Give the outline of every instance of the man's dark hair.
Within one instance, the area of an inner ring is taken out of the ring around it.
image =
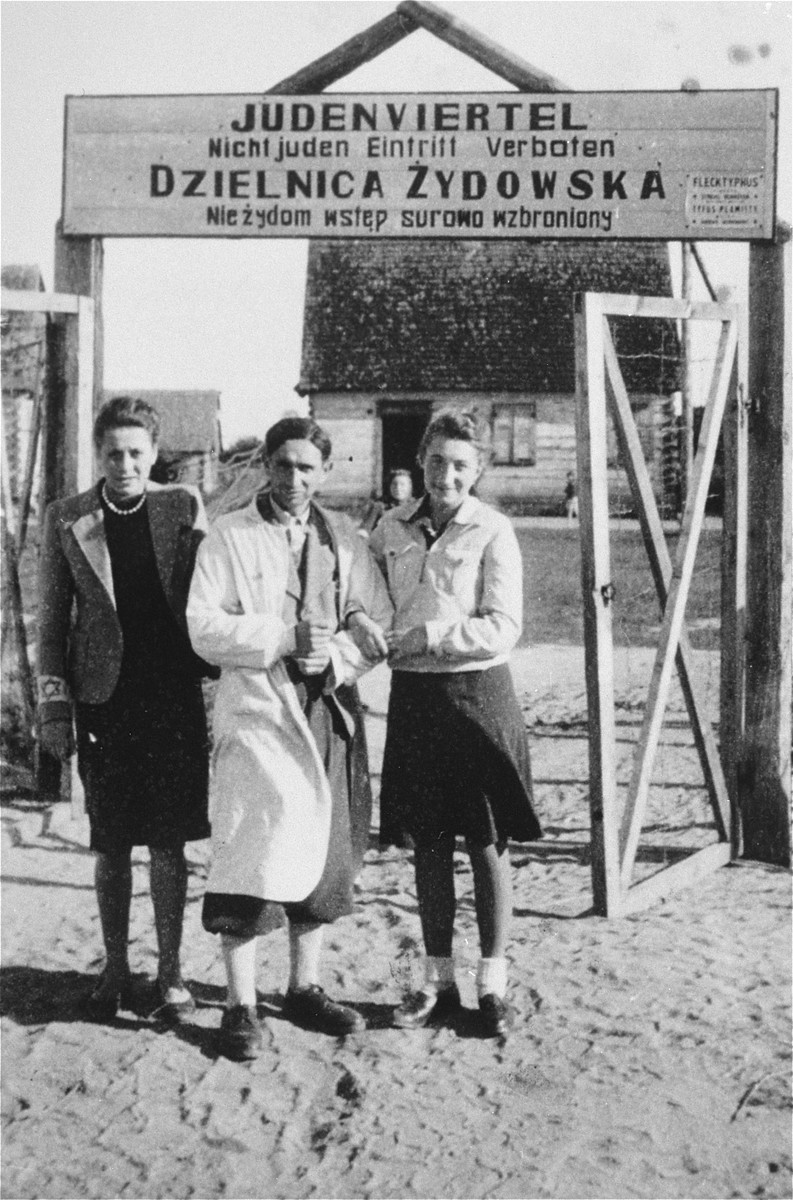
[[[274,424],[267,432],[265,439],[265,456],[269,458],[288,440],[306,440],[315,445],[321,454],[323,462],[327,462],[331,455],[332,447],[330,439],[320,425],[311,418],[293,417],[285,417]]]

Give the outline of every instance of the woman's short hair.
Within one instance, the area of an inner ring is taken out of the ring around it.
[[[477,451],[482,467],[486,464],[490,455],[491,438],[488,423],[474,411],[445,410],[437,414],[430,422],[424,432],[417,451],[417,460],[422,466],[430,443],[436,437],[470,442]]]
[[[269,458],[288,440],[306,440],[315,445],[321,454],[323,462],[327,462],[331,456],[332,446],[330,439],[327,434],[317,422],[310,418],[294,417],[285,417],[274,424],[267,432],[265,439],[265,457]]]
[[[137,427],[145,429],[149,434],[153,445],[158,444],[160,429],[160,417],[156,409],[144,399],[128,396],[117,396],[106,402],[99,412],[95,420],[93,432],[94,443],[97,447],[101,447],[106,431],[125,427]]]

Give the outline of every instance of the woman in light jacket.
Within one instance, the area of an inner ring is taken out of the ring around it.
[[[381,792],[381,842],[414,845],[417,893],[426,955],[425,985],[395,1011],[395,1024],[412,1029],[454,1013],[460,1004],[452,956],[455,903],[453,859],[456,835],[464,836],[472,863],[481,952],[477,981],[483,1031],[492,1037],[505,1035],[512,1016],[506,1000],[506,949],[513,901],[507,839],[532,840],[542,835],[533,809],[529,753],[524,725],[507,662],[522,628],[522,562],[511,521],[470,494],[485,464],[486,432],[471,414],[442,413],[429,424],[418,451],[427,493],[422,499],[387,513],[372,535],[371,548],[385,575],[395,610],[393,629],[385,638],[393,671]],[[354,622],[364,637],[365,617]]]
[[[53,502],[46,511],[40,560],[38,681],[40,737],[44,749],[66,762],[77,749],[79,771],[84,784],[92,850],[96,853],[95,882],[106,957],[104,972],[85,1004],[87,1015],[102,1021],[133,1004],[128,953],[132,846],[149,846],[152,896],[159,955],[153,1007],[166,1019],[184,1020],[196,1006],[180,975],[180,948],[187,881],[184,842],[207,837],[208,737],[200,676],[210,669],[191,651],[184,612],[197,548],[206,528],[200,494],[192,487],[159,486],[148,479],[157,456],[159,417],[153,407],[139,399],[119,396],[106,404],[95,420],[94,443],[103,478],[83,494]]]

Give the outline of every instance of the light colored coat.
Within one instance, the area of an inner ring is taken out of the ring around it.
[[[519,546],[510,519],[471,495],[467,496],[429,550],[420,523],[424,501],[420,499],[387,512],[371,536],[369,546],[387,580],[395,611],[394,628],[401,633],[418,626],[425,627],[427,652],[401,659],[394,669],[424,673],[444,673],[483,670],[506,662],[521,633],[523,616],[522,604],[523,569]]]
[[[210,811],[213,855],[207,890],[285,902],[305,900],[320,879],[327,857],[332,798],[323,764],[285,666],[284,657],[290,634],[282,615],[290,581],[291,556],[284,526],[262,520],[254,500],[245,510],[219,517],[199,551],[187,608],[188,629],[196,652],[222,668],[213,715],[214,744]],[[342,617],[359,609],[389,628],[393,611],[381,576],[351,521],[320,509],[333,538],[337,570],[314,582],[314,589],[339,589],[333,605]],[[340,628],[332,638],[331,674],[325,691],[351,684],[370,667],[347,632]]]
[[[45,517],[39,566],[38,663],[39,708],[42,721],[58,717],[70,718],[72,700],[101,704],[111,697],[118,681],[123,656],[123,638],[115,603],[111,563],[98,488],[49,504]],[[146,506],[156,562],[165,597],[180,627],[186,632],[185,613],[188,589],[197,547],[207,528],[202,498],[195,488],[179,485],[160,485],[148,482]]]

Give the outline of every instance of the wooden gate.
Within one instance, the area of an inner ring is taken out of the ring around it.
[[[736,363],[739,340],[738,308],[733,305],[690,302],[664,298],[589,293],[579,298],[576,316],[576,378],[586,669],[590,747],[590,795],[594,911],[611,917],[627,914],[729,862],[733,854],[733,814],[724,764],[707,714],[685,624],[685,612],[717,445]],[[670,557],[654,493],[609,326],[609,316],[719,322],[719,336],[696,457],[686,499],[675,563]],[[614,589],[611,581],[607,462],[607,402],[610,409],[663,616],[643,721],[634,753],[625,803],[619,803],[616,772],[616,740],[612,625]],[[632,880],[654,764],[676,666],[719,840],[635,884]]]

